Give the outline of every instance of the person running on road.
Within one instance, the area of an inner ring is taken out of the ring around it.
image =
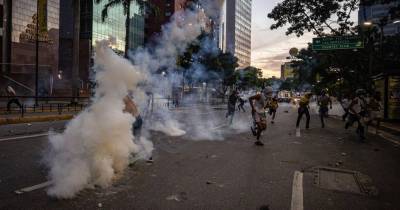
[[[228,106],[227,104],[228,111],[226,115],[226,118],[230,117],[229,118],[229,122],[230,126],[232,124],[235,111],[236,107],[236,103],[238,99],[238,93],[235,89],[235,92],[234,90],[230,96],[229,95],[228,102]]]
[[[273,92],[272,87],[267,87],[263,89],[262,93],[258,94],[255,95],[250,97],[249,100],[252,112],[252,116],[255,122],[255,128],[251,127],[251,128],[253,135],[257,137],[255,144],[259,146],[263,146],[264,145],[260,140],[260,138],[262,131],[266,130],[267,126],[266,113],[266,109],[269,103],[268,101],[271,97]]]
[[[269,105],[269,113],[270,117],[272,114],[272,118],[271,123],[274,124],[275,117],[276,117],[277,108],[279,107],[278,102],[277,96],[276,96],[274,97],[273,97]]]
[[[329,112],[328,106],[329,104],[329,108],[332,109],[332,102],[330,98],[327,94],[327,91],[322,89],[321,94],[318,98],[319,112],[321,123],[322,128],[324,128],[325,127],[324,118],[328,116],[328,110]]]
[[[7,86],[6,91],[6,93],[9,98],[9,100],[7,104],[7,112],[11,112],[11,104],[13,104],[13,103],[17,105],[20,109],[22,111],[23,106],[21,104],[19,100],[16,96],[16,92],[15,91],[11,86]]]
[[[244,113],[245,112],[244,105],[245,104],[245,100],[241,97],[239,97],[238,99],[239,101],[238,108],[239,112],[241,109]]]
[[[366,93],[367,92],[363,89],[358,89],[356,92],[356,96],[352,101],[350,104],[349,109],[349,115],[348,120],[345,125],[345,129],[347,129],[351,126],[352,126],[354,122],[358,123],[357,129],[356,131],[359,137],[360,141],[364,142],[365,141],[364,126],[362,120],[362,118],[366,116],[367,112],[367,104],[365,99]]]
[[[382,119],[382,114],[381,112],[382,108],[381,101],[381,97],[380,92],[375,92],[374,94],[369,101],[367,106],[368,108],[369,118],[369,122],[368,120],[367,125],[370,125],[374,122],[372,121],[376,121],[376,128],[375,130],[377,134],[380,126],[380,123]]]
[[[345,113],[342,116],[342,121],[345,121],[349,113],[349,106],[351,101],[351,97],[348,97],[351,95],[347,94],[346,94],[342,100],[341,99],[340,103]]]
[[[300,124],[301,119],[304,113],[306,116],[306,129],[309,129],[310,118],[309,109],[309,105],[310,99],[312,95],[312,93],[307,93],[301,98],[299,102],[298,115],[296,124],[296,128],[298,129]]]

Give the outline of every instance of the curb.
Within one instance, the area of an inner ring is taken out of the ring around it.
[[[0,125],[15,124],[24,123],[37,122],[54,121],[69,120],[73,118],[75,116],[71,114],[67,115],[57,115],[39,116],[21,117],[8,118],[0,119]]]

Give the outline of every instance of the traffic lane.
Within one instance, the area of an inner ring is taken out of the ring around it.
[[[42,190],[24,194],[14,200],[23,198],[24,202],[10,202],[7,208],[22,208],[28,206],[33,209],[54,208],[68,209],[73,208],[93,208],[101,204],[104,208],[167,209],[218,209],[225,208],[236,209],[239,205],[240,209],[255,209],[269,204],[274,209],[288,209],[290,205],[290,198],[292,173],[298,167],[287,166],[280,161],[275,159],[272,146],[258,147],[253,146],[254,137],[250,136],[250,130],[240,135],[233,133],[228,135],[225,141],[188,141],[186,136],[177,138],[167,137],[160,134],[159,139],[169,143],[160,150],[156,139],[155,163],[153,165],[139,164],[133,168],[129,168],[120,179],[111,187],[103,190],[99,189],[85,191],[79,194],[76,199],[56,202],[46,197]],[[179,201],[174,200],[176,195]]]
[[[0,197],[0,207],[7,202],[9,198],[16,196],[14,191],[18,189],[40,183],[46,181],[47,170],[43,162],[44,152],[47,146],[47,137],[37,137],[35,138],[30,138],[22,140],[15,140],[0,142],[0,164],[1,168],[0,173],[1,186]]]
[[[6,138],[14,136],[27,135],[31,134],[44,133],[48,132],[49,130],[53,130],[57,132],[63,130],[65,126],[68,121],[49,121],[47,122],[39,122],[25,123],[17,124],[1,125],[0,128],[0,138]]]
[[[337,163],[339,168],[358,171],[371,177],[374,184],[380,192],[379,196],[375,197],[368,197],[349,193],[326,190],[317,188],[314,184],[314,175],[311,171],[305,172],[304,197],[305,209],[318,209],[322,207],[325,209],[345,209],[351,207],[354,209],[388,209],[399,208],[400,204],[398,199],[396,198],[399,192],[400,183],[398,179],[400,172],[398,163],[400,160],[399,148],[378,136],[369,134],[367,137],[367,143],[359,143],[355,134],[355,128],[345,131],[343,122],[332,118],[327,119],[327,127],[323,129],[319,127],[319,121],[318,116],[312,114],[312,128],[308,131],[303,131],[301,139],[305,142],[307,142],[307,146],[302,149],[305,158],[309,160],[310,169],[315,166],[322,165],[320,166],[336,167]]]

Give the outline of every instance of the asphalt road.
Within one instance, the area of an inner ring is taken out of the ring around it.
[[[325,129],[320,128],[319,122],[316,116],[312,116],[310,130],[302,130],[301,137],[296,137],[294,128],[297,111],[289,106],[280,108],[275,124],[269,124],[267,132],[263,135],[264,147],[253,146],[254,139],[246,124],[249,118],[249,113],[238,113],[235,117],[237,123],[231,128],[225,125],[224,110],[216,109],[199,109],[195,112],[190,109],[176,110],[174,114],[185,116],[198,116],[199,121],[187,123],[200,124],[206,119],[217,119],[200,127],[212,134],[203,139],[193,139],[192,133],[178,138],[169,137],[157,132],[152,133],[152,140],[155,144],[154,164],[139,162],[128,168],[122,176],[110,188],[104,189],[97,188],[85,190],[72,200],[57,200],[48,197],[43,189],[33,191],[18,195],[13,192],[21,188],[38,184],[46,181],[46,169],[42,163],[48,140],[43,136],[12,140],[0,141],[0,209],[259,209],[267,206],[271,209],[322,209],[400,209],[399,191],[400,185],[400,148],[379,136],[369,134],[367,143],[358,143],[354,130],[344,131],[342,122],[335,119],[328,119]],[[346,175],[337,174],[319,175],[320,184],[317,180],[317,169],[321,166],[336,170],[344,169],[358,172],[367,178],[357,181],[367,181],[368,185],[363,182],[354,184]],[[372,195],[354,192],[353,185],[363,188],[376,189]],[[64,121],[56,125],[49,123],[48,127],[62,128]],[[325,189],[340,186],[342,182],[346,184],[338,189]],[[0,133],[5,130],[14,128],[0,128]],[[323,177],[330,177],[334,180],[324,180]],[[294,179],[295,173],[303,175]],[[47,125],[41,124],[39,131]],[[216,138],[213,142],[209,136]]]

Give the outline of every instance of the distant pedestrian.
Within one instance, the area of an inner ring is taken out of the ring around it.
[[[6,91],[6,93],[9,99],[7,105],[7,111],[10,112],[11,110],[11,106],[13,103],[17,105],[20,109],[22,111],[23,106],[21,104],[19,100],[16,96],[16,92],[15,91],[11,86],[7,86]]]
[[[319,114],[321,122],[321,127],[323,128],[325,127],[324,118],[328,116],[328,110],[329,112],[328,106],[329,104],[329,108],[332,109],[332,102],[330,98],[327,94],[327,92],[326,90],[322,90],[320,95],[317,100],[319,107]]]
[[[274,124],[274,121],[276,116],[277,108],[279,107],[278,103],[278,99],[276,95],[275,97],[272,98],[269,105],[269,113],[270,117],[272,114],[272,118],[271,123]]]
[[[365,140],[365,126],[363,120],[363,118],[367,115],[367,111],[366,92],[364,89],[358,89],[356,92],[356,96],[352,101],[350,104],[349,109],[349,115],[347,123],[346,121],[345,129],[347,129],[355,123],[353,122],[357,122],[358,126],[356,131],[359,137],[360,141],[364,142]]]
[[[374,120],[376,123],[376,132],[377,134],[380,126],[380,123],[382,119],[382,115],[381,111],[382,109],[380,92],[375,92],[368,102],[367,108],[368,112],[369,120],[367,123],[367,125],[371,125],[373,122]]]
[[[240,97],[239,95],[238,102],[239,100],[238,108],[239,112],[241,109],[244,113],[245,111],[244,107],[245,101],[242,97]]]
[[[226,118],[229,118],[229,122],[230,126],[232,124],[235,111],[236,107],[236,103],[239,97],[238,98],[238,93],[236,90],[232,92],[228,99],[228,103],[227,108],[228,110],[226,114]]]
[[[304,113],[306,116],[306,129],[309,129],[310,117],[309,111],[309,107],[310,99],[312,95],[311,93],[307,93],[300,99],[299,104],[298,112],[298,116],[296,124],[296,128],[298,129],[300,124],[301,119]]]

